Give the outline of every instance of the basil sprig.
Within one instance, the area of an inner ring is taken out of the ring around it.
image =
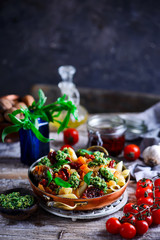
[[[67,126],[70,118],[71,113],[72,114],[76,120],[78,118],[77,109],[75,105],[70,101],[66,100],[66,95],[63,95],[63,96],[59,98],[53,103],[46,105],[44,105],[46,101],[47,98],[41,89],[39,89],[39,99],[37,103],[34,101],[30,107],[26,108],[21,108],[12,112],[12,113],[8,115],[13,125],[8,127],[3,130],[2,135],[2,141],[4,142],[5,137],[9,134],[14,132],[18,132],[22,127],[25,131],[30,129],[40,141],[44,142],[48,142],[53,139],[51,139],[45,138],[40,132],[38,128],[38,118],[40,118],[45,121],[48,122],[58,122],[60,125],[57,131],[59,133],[64,130]],[[67,112],[65,117],[63,121],[56,120],[55,118],[57,118],[63,112],[61,111],[65,111]],[[22,119],[20,119],[15,115],[19,115],[17,114],[22,114]]]

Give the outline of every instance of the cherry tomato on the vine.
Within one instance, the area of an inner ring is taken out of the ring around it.
[[[160,192],[159,188],[155,190],[155,205],[156,205],[160,206]]]
[[[153,205],[153,198],[149,197],[140,197],[137,201],[138,206],[139,205],[144,204],[151,206]]]
[[[143,210],[142,214],[145,215],[143,214],[148,215],[152,214],[151,213],[151,211],[150,206],[143,203],[144,204],[140,204],[139,207],[139,211],[142,211]],[[145,209],[146,209],[146,210],[145,211]]]
[[[149,205],[141,204],[139,207],[139,211],[140,211],[138,215],[137,214],[137,219],[140,220],[144,220],[148,223],[149,227],[152,223],[152,219],[151,210]]]
[[[63,136],[65,144],[73,145],[77,143],[79,140],[79,134],[77,130],[73,128],[69,128],[63,131]]]
[[[109,218],[106,223],[106,228],[109,233],[114,234],[118,234],[120,230],[121,224],[119,220],[117,219],[119,218],[111,217],[113,218]]]
[[[63,145],[60,149],[61,151],[65,148],[69,148],[69,147],[73,149],[73,147],[68,144]]]
[[[159,186],[160,188],[160,178],[157,178],[154,182],[154,183],[156,190]]]
[[[148,224],[149,227],[152,223],[153,222],[152,215],[146,216],[148,215],[143,215],[142,218],[142,220],[146,221]]]
[[[125,159],[132,161],[138,159],[140,155],[140,149],[137,145],[133,144],[129,144],[131,145],[127,145],[124,149],[124,155]]]
[[[158,210],[153,210],[152,213],[153,223],[156,224],[160,224],[160,209],[156,209]]]
[[[136,221],[136,217],[132,214],[126,213],[128,214],[126,214],[121,218],[120,222],[122,223],[127,222],[132,224],[135,225]]]
[[[142,187],[147,187],[152,189],[153,188],[153,184],[151,179],[141,178],[143,179],[140,179],[137,183],[137,188],[141,186]]]
[[[123,211],[125,214],[128,213],[134,214],[138,213],[139,210],[137,206],[133,203],[128,203],[124,206]]]
[[[120,228],[120,235],[124,238],[128,239],[132,239],[136,234],[136,228],[131,224],[127,222],[126,222],[122,224]]]
[[[153,197],[153,192],[151,188],[145,187],[138,187],[136,191],[136,198],[139,199],[141,197],[149,197],[147,196],[152,197]]]
[[[136,223],[136,232],[141,235],[142,235],[148,231],[148,223],[146,221],[142,220],[137,220]]]

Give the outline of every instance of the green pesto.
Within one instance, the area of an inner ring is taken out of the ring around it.
[[[0,196],[0,206],[4,208],[11,209],[24,209],[32,206],[34,202],[34,197],[30,195],[21,196],[19,192],[14,192],[7,194],[8,195],[2,194]]]
[[[115,176],[114,178],[114,174],[108,169],[102,167],[102,168],[99,169],[100,174],[104,177],[106,181],[108,181],[112,180],[116,181],[117,184],[118,180]]]
[[[78,188],[80,181],[78,177],[77,172],[73,172],[70,177],[68,182],[70,183],[72,188],[74,189]]]
[[[87,149],[79,149],[76,154],[78,155],[76,156],[85,156],[86,154],[91,155],[93,155],[93,152],[91,151],[85,150]]]
[[[47,157],[43,157],[38,164],[39,165],[44,165],[50,167],[51,167],[51,163],[49,159]]]
[[[107,189],[107,185],[104,179],[101,178],[97,176],[95,177],[91,177],[90,184],[91,185],[92,185],[97,188],[101,190],[105,193],[106,193]]]
[[[60,150],[57,151],[56,158],[57,161],[62,160],[64,160],[68,157],[70,157],[68,151],[67,147],[66,149],[65,147],[62,151]]]
[[[103,165],[107,165],[111,159],[110,158],[106,158],[104,157],[104,153],[97,151],[92,154],[96,157],[92,160],[94,161],[89,162],[88,166],[90,167]]]
[[[102,152],[96,151],[92,154],[96,157],[102,157],[103,158],[104,157],[104,153]]]
[[[59,171],[62,167],[60,164],[59,166],[52,168],[52,169],[54,173],[58,173]]]

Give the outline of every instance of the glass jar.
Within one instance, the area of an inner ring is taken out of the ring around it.
[[[124,147],[125,141],[125,132],[126,130],[125,121],[117,116],[96,115],[95,115],[92,117],[90,117],[87,123],[88,137],[89,138],[88,143],[88,147],[91,146],[95,145],[102,146],[109,152],[109,155],[114,156],[118,156],[122,151]]]

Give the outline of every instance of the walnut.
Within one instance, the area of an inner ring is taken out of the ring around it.
[[[34,100],[34,98],[30,95],[26,95],[22,98],[22,102],[24,102],[27,106],[27,107],[32,105],[32,104]]]
[[[11,108],[12,108],[12,104],[10,100],[3,98],[1,98],[0,101],[0,112],[2,113],[7,110]]]

